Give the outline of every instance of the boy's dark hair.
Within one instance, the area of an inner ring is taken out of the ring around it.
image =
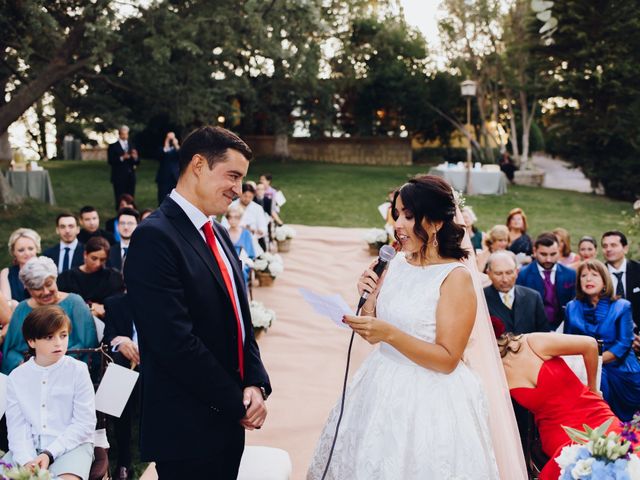
[[[63,212],[59,214],[58,214],[56,218],[56,227],[58,227],[60,219],[69,217],[70,218],[74,218],[74,219],[77,225],[78,223],[78,218],[73,213],[69,212]]]
[[[534,247],[537,248],[540,246],[551,247],[554,243],[558,244],[557,237],[552,233],[548,232],[544,232],[537,237],[535,241]]]
[[[235,150],[243,155],[247,160],[251,160],[253,153],[248,145],[234,133],[224,128],[213,126],[205,126],[197,129],[189,134],[182,144],[179,153],[179,170],[181,175],[184,172],[191,161],[194,155],[198,154],[206,158],[210,170],[217,163],[226,160],[226,152],[230,149]]]
[[[132,208],[128,207],[124,207],[119,210],[118,211],[116,218],[119,220],[122,215],[127,215],[135,217],[137,222],[139,223],[140,221],[140,215],[138,211]]]
[[[254,186],[250,183],[243,183],[242,186],[242,193],[249,192],[253,193],[254,195],[256,194],[256,190]]]
[[[26,317],[22,327],[22,331],[25,341],[41,339],[45,338],[63,328],[67,327],[67,333],[70,334],[72,328],[71,321],[62,308],[57,305],[48,305],[34,308]],[[35,354],[35,351],[29,347],[30,354]]]
[[[80,218],[85,213],[97,212],[96,208],[92,206],[88,205],[86,205],[80,209],[79,214]]]
[[[264,174],[260,175],[270,182],[272,182],[272,174],[270,173],[262,173]]]
[[[615,230],[611,231],[608,231],[603,234],[601,238],[601,242],[605,237],[614,236],[618,236],[620,240],[620,242],[623,247],[627,246],[628,242],[626,236],[622,232]]]

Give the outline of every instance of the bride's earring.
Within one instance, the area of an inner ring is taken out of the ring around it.
[[[438,247],[437,232],[437,230],[434,234],[433,246],[436,247]]]

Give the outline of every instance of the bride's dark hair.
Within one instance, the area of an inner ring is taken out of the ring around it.
[[[405,208],[415,216],[414,232],[423,242],[420,252],[420,257],[425,258],[429,236],[423,225],[423,220],[430,222],[442,221],[442,226],[436,234],[438,254],[442,257],[460,259],[468,257],[468,251],[460,246],[466,230],[454,221],[456,206],[452,188],[446,181],[439,177],[431,175],[423,175],[412,178],[393,195],[392,214],[395,221],[399,215],[395,204],[399,195]]]

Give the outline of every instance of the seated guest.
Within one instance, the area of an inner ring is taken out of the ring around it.
[[[485,237],[484,233],[474,226],[477,221],[477,217],[473,210],[470,206],[465,206],[462,210],[462,215],[465,222],[465,226],[470,238],[473,248],[478,251],[483,249],[483,241]]]
[[[550,328],[554,330],[558,328],[564,317],[563,310],[567,303],[575,297],[576,275],[575,271],[558,263],[559,255],[559,248],[557,238],[551,233],[543,233],[536,238],[534,249],[534,261],[522,269],[518,275],[516,283],[536,290],[542,296],[545,311]]]
[[[88,479],[93,457],[96,419],[94,390],[87,365],[66,355],[70,335],[73,331],[72,323],[63,310],[56,306],[45,306],[33,310],[24,320],[22,331],[23,338],[33,356],[26,362],[13,370],[7,379],[7,407],[6,411],[9,447],[9,453],[2,460],[5,464],[9,462],[50,472],[55,478],[69,480]]]
[[[263,208],[256,204],[253,200],[255,196],[255,188],[249,183],[242,184],[242,195],[230,205],[241,206],[244,210],[240,225],[250,230],[250,231],[259,242],[262,248],[266,251],[266,242],[265,237],[268,231],[268,227]],[[228,223],[224,217],[221,224],[228,228]]]
[[[92,314],[100,318],[104,318],[104,305],[105,299],[113,295],[124,292],[124,281],[121,273],[105,266],[109,255],[110,247],[108,241],[101,237],[91,237],[85,246],[83,265],[67,271],[59,275],[57,282],[59,288],[63,291],[80,295],[89,306]]]
[[[108,298],[105,302],[105,329],[103,342],[109,350],[109,355],[114,359],[115,363],[128,369],[136,367],[141,362],[138,348],[137,337],[132,315],[128,304],[126,294],[120,294]],[[138,399],[137,388],[132,394],[119,418],[114,418],[115,434],[117,449],[117,466],[112,479],[117,480],[126,480],[130,477],[132,470],[131,435],[132,429],[132,418]]]
[[[502,250],[491,254],[487,263],[487,272],[492,284],[484,289],[485,296],[489,310],[491,316],[498,318],[502,321],[507,332],[511,332],[516,334],[549,331],[548,321],[545,313],[542,299],[539,293],[533,289],[516,284],[517,272],[517,262],[513,252]]]
[[[543,451],[550,459],[540,473],[539,480],[558,480],[560,476],[559,466],[554,460],[560,453],[562,448],[573,443],[562,426],[580,429],[585,425],[596,428],[606,421],[614,419],[609,431],[621,431],[620,422],[600,395],[597,386],[598,346],[594,339],[584,336],[549,333],[534,333],[516,336],[508,332],[499,338],[498,343],[504,369],[512,398],[525,408],[532,412],[539,432]],[[582,383],[560,356],[565,355],[583,355],[588,381],[587,385]]]
[[[272,186],[272,175],[269,173],[265,173],[259,176],[259,184],[265,185],[265,197],[271,200],[272,204],[271,215],[277,225],[281,226],[283,223],[279,215],[281,206],[278,202],[278,190]]]
[[[59,274],[74,267],[80,266],[83,262],[83,244],[78,240],[79,228],[75,215],[68,213],[60,213],[56,219],[56,232],[60,238],[60,242],[56,245],[44,250],[43,255],[52,259],[57,266]]]
[[[562,265],[570,267],[575,264],[580,262],[580,257],[571,250],[571,241],[569,233],[566,229],[562,228],[556,228],[551,232],[557,237],[560,252],[559,261]]]
[[[97,346],[97,336],[96,329],[92,314],[83,299],[77,294],[59,291],[57,285],[58,272],[55,264],[49,257],[34,257],[25,264],[20,273],[20,278],[32,297],[23,301],[17,306],[12,315],[3,345],[3,359],[1,369],[1,373],[8,374],[23,362],[27,346],[22,334],[22,329],[25,318],[37,307],[51,305],[58,305],[71,320],[72,328],[69,337],[69,349],[93,348]]]
[[[489,257],[493,252],[504,250],[508,247],[509,232],[506,226],[502,225],[496,225],[487,232],[487,234],[485,238],[483,251],[478,254],[476,258],[479,272],[484,272],[486,267],[487,261]]]
[[[123,208],[129,208],[133,209],[137,211],[137,208],[135,204],[134,198],[132,195],[125,193],[120,196],[118,204],[119,206],[117,212]],[[117,226],[117,214],[116,217],[107,220],[106,225],[106,229],[114,235],[115,240],[119,242],[120,238]]]
[[[130,243],[131,237],[139,222],[139,214],[136,210],[126,207],[119,210],[117,218],[117,224],[120,240],[112,248],[108,258],[108,266],[118,271],[122,271]]]
[[[509,230],[509,244],[508,249],[516,254],[521,253],[531,257],[533,251],[531,239],[527,234],[527,220],[526,216],[521,208],[514,208],[509,213],[506,224]]]
[[[148,209],[144,209],[140,214],[140,221],[142,221],[146,218],[152,213],[153,213],[154,209],[146,208]]]
[[[266,215],[271,219],[272,209],[272,199],[265,196],[265,188],[264,184],[259,183],[255,187],[256,192],[253,201],[262,207]]]
[[[631,313],[631,305],[627,300],[615,298],[612,282],[606,266],[598,260],[587,260],[580,265],[577,272],[578,280],[576,288],[576,299],[567,304],[565,315],[565,333],[587,335],[604,342],[603,365],[601,389],[604,397],[615,414],[624,421],[631,420],[635,412],[640,409],[640,363],[632,351],[633,333],[634,324]]]
[[[106,230],[100,228],[100,221],[98,212],[93,206],[83,206],[80,211],[80,224],[82,227],[78,236],[78,240],[85,245],[90,238],[97,236],[105,238],[111,246],[116,242],[114,235]]]
[[[586,260],[595,259],[597,255],[597,242],[593,237],[589,236],[583,236],[579,241],[578,248],[578,252],[581,260]]]
[[[8,244],[10,254],[12,257],[12,266],[1,270],[0,273],[0,290],[8,300],[12,300],[11,305],[13,309],[21,301],[28,298],[28,294],[19,278],[19,272],[26,262],[41,252],[41,239],[37,232],[31,229],[21,228],[16,230],[10,235]]]
[[[249,259],[254,260],[256,257],[255,250],[253,246],[253,240],[249,231],[245,228],[239,225],[243,214],[243,209],[237,205],[231,205],[226,213],[225,217],[229,226],[227,230],[235,248],[237,253],[241,260],[243,256],[242,253],[243,251]],[[248,287],[249,279],[250,266],[243,262],[243,268],[245,283]]]

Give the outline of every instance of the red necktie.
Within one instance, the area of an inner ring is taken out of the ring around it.
[[[206,241],[214,256],[218,264],[226,287],[233,306],[237,324],[238,342],[238,358],[240,375],[243,380],[244,377],[244,361],[243,348],[242,329],[241,325],[231,279],[229,272],[221,256],[216,245],[216,241],[211,222],[206,222],[202,228],[205,235]]]

